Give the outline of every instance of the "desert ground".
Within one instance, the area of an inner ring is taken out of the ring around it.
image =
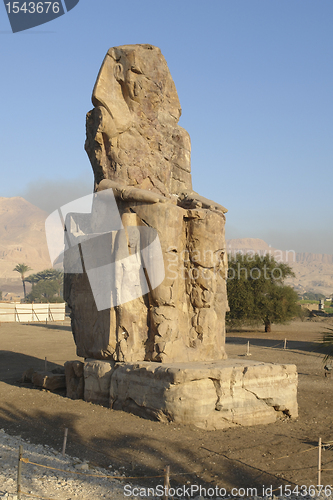
[[[287,484],[292,486],[317,484],[317,446],[319,436],[326,443],[333,441],[333,376],[325,378],[320,340],[327,327],[333,327],[333,318],[317,320],[296,321],[288,325],[274,325],[271,333],[265,334],[262,328],[228,332],[226,344],[228,356],[246,359],[247,342],[250,341],[251,359],[269,362],[297,364],[299,376],[298,402],[299,406],[299,417],[293,421],[287,418],[265,426],[237,427],[221,431],[207,431],[195,428],[144,420],[136,416],[81,401],[70,400],[62,393],[55,394],[20,382],[22,373],[30,367],[43,370],[45,356],[52,367],[61,366],[65,361],[77,359],[69,321],[60,324],[0,324],[0,427],[12,435],[19,435],[33,443],[47,444],[61,451],[65,426],[69,429],[67,453],[97,466],[106,467],[110,465],[124,472],[139,485],[155,485],[161,483],[160,479],[149,477],[161,475],[167,464],[171,468],[171,486],[191,483],[231,488],[257,488],[261,497],[262,486],[276,488]],[[333,450],[327,446],[322,455],[323,469],[330,469],[322,472],[322,484],[332,484]],[[284,339],[287,339],[287,349],[283,349]]]

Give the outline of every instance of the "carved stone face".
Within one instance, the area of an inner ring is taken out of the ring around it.
[[[124,124],[124,118],[119,115],[123,114],[128,115],[124,107],[126,103],[128,110],[133,111],[142,122],[148,118],[156,120],[165,119],[165,113],[169,114],[168,121],[172,120],[175,126],[178,121],[181,113],[179,101],[175,86],[164,58],[158,48],[148,45],[135,45],[112,48],[108,51],[101,68],[93,92],[92,101],[95,107],[101,105],[107,109],[115,121]],[[158,116],[161,110],[163,116]]]
[[[87,116],[87,134],[86,149],[94,170],[96,185],[105,178],[135,187],[153,191],[165,196],[191,189],[190,160],[190,140],[187,132],[177,125],[181,110],[176,88],[165,60],[159,49],[150,45],[129,45],[109,49],[103,62],[93,90],[92,101],[95,107]]]

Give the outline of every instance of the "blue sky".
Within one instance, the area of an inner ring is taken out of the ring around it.
[[[22,196],[48,211],[89,192],[93,184],[92,169],[83,148],[85,137],[85,114],[91,107],[91,93],[100,65],[109,47],[125,44],[148,43],[160,47],[167,61],[177,88],[183,112],[180,123],[190,134],[192,143],[192,174],[194,190],[227,207],[227,238],[251,237],[263,239],[274,248],[333,254],[332,168],[333,164],[333,66],[333,0],[143,0],[139,1],[80,0],[79,4],[64,16],[36,28],[12,35],[4,4],[0,5],[1,117],[0,123],[1,167],[0,197]]]

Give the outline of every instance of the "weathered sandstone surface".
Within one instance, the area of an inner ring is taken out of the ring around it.
[[[84,364],[80,361],[67,361],[64,365],[65,370],[66,384],[66,396],[71,399],[84,399],[84,373],[83,375]]]
[[[295,365],[280,365],[249,360],[243,361],[230,359],[217,362],[208,362],[160,364],[148,362],[132,363],[119,363],[115,365],[109,362],[88,360],[85,364],[85,400],[105,405],[117,410],[128,411],[142,417],[165,422],[172,421],[176,423],[191,424],[208,430],[221,429],[238,425],[254,425],[271,423],[284,416],[297,417],[298,413],[297,398],[297,371]]]
[[[43,388],[51,391],[55,391],[59,389],[64,389],[66,386],[66,378],[64,373],[58,373],[57,370],[49,371],[35,371],[32,375],[32,379],[31,377],[32,382],[35,386]]]
[[[192,190],[190,159],[190,141],[188,133],[178,125],[181,110],[175,86],[164,58],[158,48],[148,45],[113,47],[108,52],[101,67],[93,92],[92,101],[95,108],[87,114],[87,137],[85,147],[93,168],[95,180],[95,193],[88,211],[86,204],[80,213],[69,209],[64,217],[66,230],[65,273],[65,297],[71,310],[72,327],[78,355],[86,358],[80,382],[72,364],[69,373],[70,392],[77,396],[76,387],[84,386],[84,400],[135,413],[144,417],[193,425],[207,429],[219,429],[236,425],[251,425],[272,422],[281,415],[297,416],[297,374],[295,365],[275,365],[249,361],[225,360],[225,313],[228,308],[226,290],[227,255],[225,241],[225,208],[199,195]]]
[[[111,376],[114,369],[114,363],[99,361],[100,360],[87,359],[84,364],[84,399],[87,401],[105,406],[109,406],[109,393],[111,381]]]
[[[163,362],[217,360],[224,359],[224,318],[227,307],[225,276],[227,263],[226,258],[224,229],[226,209],[192,191],[190,157],[190,139],[188,133],[178,125],[181,109],[175,86],[164,58],[158,48],[148,45],[114,47],[108,51],[101,68],[93,92],[92,100],[95,108],[87,114],[87,137],[85,147],[91,162],[95,178],[95,191],[99,196],[94,203],[91,216],[73,213],[68,215],[66,225],[74,245],[65,252],[65,295],[72,312],[72,325],[78,355],[96,359],[132,362],[145,360]],[[115,270],[110,273],[110,290],[99,284],[108,274],[108,264]],[[83,272],[72,272],[82,266]]]

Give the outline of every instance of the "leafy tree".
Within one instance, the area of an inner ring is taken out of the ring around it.
[[[51,280],[39,280],[33,287],[30,293],[28,294],[27,299],[30,302],[59,302],[57,301],[63,302],[62,298],[56,295],[58,291],[58,286],[56,282]]]
[[[26,300],[26,294],[25,281],[27,281],[25,278],[25,274],[32,269],[27,265],[23,263],[19,264],[17,264],[13,271],[18,271],[16,272],[20,273],[23,286],[24,296],[24,300]]]
[[[32,289],[30,293],[27,297],[28,300],[32,302],[63,302],[62,296],[63,282],[63,272],[59,270],[53,269],[47,269],[31,275],[25,280],[32,284]]]
[[[286,277],[295,275],[292,270],[286,263],[279,263],[271,256],[267,254],[263,256],[256,254],[237,254],[229,255],[229,265],[227,285],[228,298],[230,310],[227,314],[227,322],[232,326],[248,323],[256,324],[263,323],[265,327],[265,332],[271,331],[271,323],[284,323],[297,315],[299,311],[298,298],[297,293],[290,287],[283,284]]]
[[[26,277],[26,281],[30,282],[34,288],[35,284],[41,281],[52,281],[56,283],[57,287],[57,291],[56,293],[60,296],[62,296],[63,282],[64,275],[62,271],[51,268],[52,269],[47,269],[31,275],[27,278]]]
[[[298,316],[301,320],[303,323],[305,319],[310,317],[310,310],[308,308],[304,307],[303,307],[299,304]]]

